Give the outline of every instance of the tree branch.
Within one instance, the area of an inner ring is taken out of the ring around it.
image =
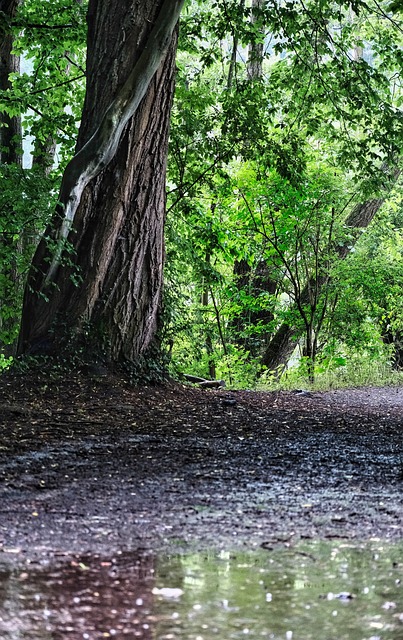
[[[10,26],[15,27],[25,29],[25,28],[54,30],[63,29],[67,29],[72,28],[77,25],[71,24],[52,25],[40,23],[30,23],[23,21],[12,21]]]

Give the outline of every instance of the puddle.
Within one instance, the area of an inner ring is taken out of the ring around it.
[[[159,640],[230,640],[234,639],[317,640],[403,640],[403,544],[372,543],[364,546],[319,542],[302,544],[291,548],[246,552],[225,552],[164,556],[118,554],[112,558],[94,556],[70,558],[59,566],[30,564],[24,570],[12,571],[0,566],[0,637],[4,640],[99,640],[103,638],[135,638]]]

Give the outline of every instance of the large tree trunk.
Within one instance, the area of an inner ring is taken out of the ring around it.
[[[62,234],[59,229],[69,229],[68,240],[73,249],[68,260],[51,257],[46,239],[42,241],[35,256],[25,300],[19,350],[21,354],[28,350],[57,352],[74,338],[85,338],[93,350],[93,355],[112,361],[135,361],[150,347],[156,335],[161,297],[163,258],[163,236],[165,209],[165,177],[170,111],[173,94],[176,33],[171,31],[161,62],[133,116],[129,118],[118,140],[99,162],[99,167],[107,166],[93,176],[80,195],[78,208],[73,211],[71,231],[62,219],[57,226],[56,241]],[[120,98],[122,88],[126,90],[127,80],[144,52],[162,6],[172,5],[172,11],[177,9],[178,2],[147,1],[127,3],[107,0],[89,0],[88,20],[87,89],[76,155],[66,172],[74,173],[101,130],[102,138],[106,112],[113,127],[116,119],[110,108],[114,102],[130,101],[131,95]],[[74,181],[65,175],[61,193],[68,207],[72,198],[64,198],[63,185]],[[87,165],[95,164],[91,155]],[[104,136],[100,143],[108,144]],[[83,176],[75,177],[77,184]]]
[[[293,352],[295,347],[296,329],[284,321],[279,327],[271,339],[261,359],[261,363],[266,369],[275,370],[286,366],[289,359]],[[346,220],[345,226],[358,230],[367,227],[371,222],[385,200],[380,198],[368,201],[355,207]],[[300,300],[301,304],[306,304],[309,300],[309,294],[310,288],[314,285],[318,287],[318,294],[323,286],[328,282],[328,278],[324,278],[315,283],[308,283],[301,292]],[[350,238],[349,241],[336,248],[339,258],[344,259],[349,254],[354,243]]]

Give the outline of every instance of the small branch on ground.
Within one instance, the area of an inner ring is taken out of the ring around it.
[[[199,377],[188,374],[184,374],[185,379],[190,382],[194,384],[198,384],[199,387],[204,388],[217,388],[226,386],[225,380],[208,380],[204,378]]]

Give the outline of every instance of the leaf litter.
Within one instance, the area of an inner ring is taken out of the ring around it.
[[[363,540],[380,539],[401,541],[403,528],[403,390],[393,387],[305,393],[240,391],[221,389],[199,389],[173,382],[160,386],[134,386],[118,376],[99,378],[73,376],[51,382],[42,375],[5,376],[0,377],[0,493],[0,554],[12,563],[38,558],[54,558],[58,554],[111,553],[115,550],[146,549],[156,551],[217,548],[267,549],[292,545],[300,540],[330,539]]]

